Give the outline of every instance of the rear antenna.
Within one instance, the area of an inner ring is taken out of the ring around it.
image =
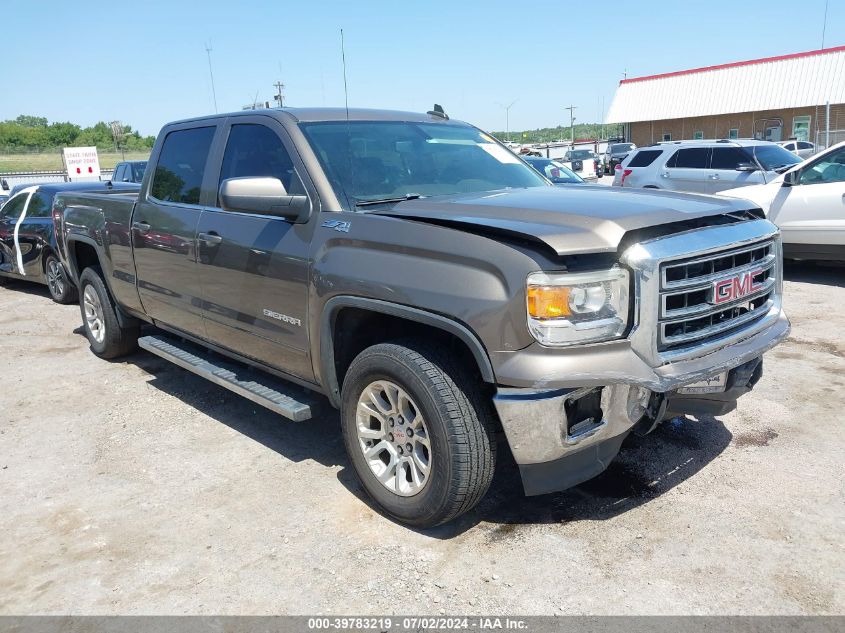
[[[433,109],[427,112],[428,115],[437,117],[441,118],[445,120],[449,120],[449,116],[445,112],[442,106],[435,103]]]
[[[341,41],[341,47],[343,71],[344,85],[346,120],[346,126],[347,130],[349,167],[350,179],[353,191],[355,190],[355,183],[352,154],[351,131],[349,119],[348,94],[346,67],[344,37],[343,28],[340,29]],[[349,192],[344,192],[347,198],[347,203],[354,212],[355,207],[349,197]]]

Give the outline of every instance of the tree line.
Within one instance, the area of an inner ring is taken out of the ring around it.
[[[150,150],[155,142],[155,136],[142,136],[129,125],[122,124],[114,129],[110,124],[101,121],[90,127],[85,127],[69,122],[58,122],[48,123],[47,118],[29,115],[20,115],[16,119],[0,122],[0,152],[11,153],[48,151],[72,146],[81,147],[94,146],[102,150]]]
[[[568,142],[571,140],[571,128],[567,126],[559,126],[555,127],[543,128],[520,131],[512,130],[507,134],[501,131],[493,133],[495,137],[502,141],[509,140],[516,143],[530,144],[551,142],[561,140]],[[574,126],[575,139],[596,139],[600,140],[615,137],[623,136],[622,126],[614,124],[588,123],[579,123]]]

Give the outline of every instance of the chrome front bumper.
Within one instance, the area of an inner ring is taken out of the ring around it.
[[[526,364],[543,363],[544,379],[524,388],[499,388],[494,398],[494,403],[517,464],[537,464],[560,459],[627,433],[642,418],[645,405],[653,392],[662,393],[672,391],[684,385],[703,380],[757,358],[788,336],[791,326],[782,311],[778,310],[767,328],[756,332],[747,338],[702,356],[654,367],[650,366],[627,345],[593,346],[579,354],[567,354],[559,367],[554,367],[554,357],[529,348],[523,352],[515,352],[501,368],[513,371]],[[581,435],[568,436],[565,402],[577,396],[580,389],[603,386],[602,408],[606,415],[600,424]],[[500,380],[504,373],[496,372]]]

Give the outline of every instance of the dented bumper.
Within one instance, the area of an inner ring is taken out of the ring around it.
[[[735,407],[736,398],[749,391],[759,379],[762,369],[760,357],[788,335],[790,327],[785,315],[779,311],[770,326],[743,340],[703,356],[652,368],[623,343],[585,348],[578,354],[567,353],[563,369],[552,368],[545,352],[528,349],[524,358],[512,357],[509,367],[537,366],[530,361],[542,355],[543,377],[532,375],[513,382],[532,385],[527,387],[499,387],[494,402],[514,457],[521,471],[526,494],[541,494],[574,486],[602,472],[616,455],[624,438],[635,427],[648,429],[668,415],[693,414],[721,415]],[[679,387],[711,377],[729,370],[728,384],[725,393],[703,396],[682,396],[676,393]]]

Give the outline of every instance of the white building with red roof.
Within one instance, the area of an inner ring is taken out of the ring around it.
[[[605,123],[624,125],[626,138],[639,145],[662,141],[702,138],[755,138],[777,141],[795,138],[825,145],[845,139],[845,46],[831,48],[620,80]]]

